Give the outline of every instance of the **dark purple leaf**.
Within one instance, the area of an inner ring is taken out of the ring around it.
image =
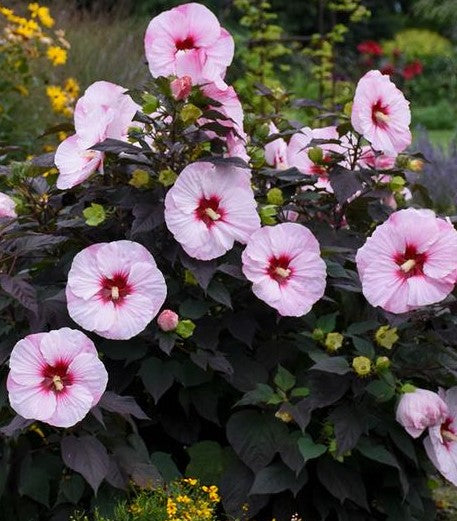
[[[29,426],[34,422],[34,420],[26,419],[18,415],[16,415],[9,424],[1,428],[0,429],[0,433],[8,437],[12,437],[21,432]]]
[[[108,453],[102,443],[92,436],[86,436],[78,437],[71,435],[62,439],[61,444],[61,452],[62,458],[66,466],[82,475],[90,485],[96,494],[101,483],[108,473],[110,465]]]
[[[131,415],[139,419],[150,419],[142,410],[136,402],[134,398],[130,396],[122,396],[110,391],[106,391],[103,395],[98,405],[105,410],[127,416]]]
[[[33,312],[36,315],[38,311],[38,306],[36,290],[30,283],[18,276],[12,277],[5,274],[0,276],[0,284],[4,291],[14,298],[26,308]]]

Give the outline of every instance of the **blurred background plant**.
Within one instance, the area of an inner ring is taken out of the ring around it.
[[[57,27],[49,8],[36,3],[30,3],[17,11],[0,3],[0,142],[7,146],[14,145],[20,156],[29,153],[36,147],[35,140],[55,119],[54,112],[66,118],[72,117],[74,104],[79,94],[79,84],[75,78],[70,77],[63,81],[61,74],[54,72],[66,64],[70,45],[65,35],[65,31]],[[53,147],[49,144],[44,147]]]

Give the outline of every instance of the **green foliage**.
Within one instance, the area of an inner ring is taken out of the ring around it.
[[[427,59],[442,56],[448,56],[452,54],[452,44],[448,39],[433,31],[425,29],[419,29],[411,28],[398,32],[392,40],[383,42],[383,47],[386,53],[390,54],[395,50],[399,50],[405,55],[407,59],[412,60],[416,58],[423,59]]]

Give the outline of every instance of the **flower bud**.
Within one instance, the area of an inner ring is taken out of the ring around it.
[[[173,97],[176,101],[187,99],[191,91],[192,87],[192,81],[190,76],[184,76],[180,78],[177,78],[170,83],[171,92]]]
[[[324,331],[320,328],[317,328],[313,330],[312,335],[313,340],[318,341],[320,342],[324,340],[325,336],[325,335]]]
[[[196,122],[198,118],[202,117],[202,111],[196,106],[192,104],[185,104],[180,113],[181,120],[186,124],[192,124]]]
[[[385,370],[389,368],[391,363],[389,358],[385,356],[380,356],[382,357],[378,357],[376,360],[375,366],[377,371],[381,371]]]
[[[442,400],[438,394],[424,389],[416,389],[415,391],[406,393],[401,396],[396,413],[396,419],[414,439],[419,437],[426,428],[442,423],[448,415],[448,409],[446,403]]]
[[[398,341],[399,337],[397,333],[397,328],[391,328],[387,325],[379,327],[375,334],[375,339],[378,345],[387,349],[391,349],[394,344]]]
[[[178,176],[177,175],[173,170],[169,169],[164,169],[159,172],[158,180],[160,184],[161,184],[166,187],[172,186],[175,182]]]
[[[334,352],[341,348],[343,344],[344,337],[342,334],[335,332],[331,332],[333,333],[328,333],[325,339],[325,346],[329,352]]]
[[[193,333],[196,326],[195,325],[191,320],[180,320],[176,328],[176,333],[184,339],[191,337]]]
[[[275,414],[275,417],[281,420],[286,423],[288,423],[292,421],[293,419],[292,415],[289,412],[285,411],[278,410]]]
[[[364,356],[358,356],[353,359],[353,363],[352,364],[353,368],[357,375],[363,377],[369,375],[371,371],[371,363],[370,359]]]
[[[169,332],[174,330],[178,327],[179,318],[177,314],[172,310],[166,309],[161,312],[157,318],[157,322],[160,329],[165,332]]]
[[[419,172],[422,171],[424,165],[424,161],[420,159],[416,158],[417,159],[412,159],[409,161],[408,168],[413,171],[415,172]]]
[[[308,156],[311,161],[318,164],[322,162],[323,160],[323,150],[319,147],[314,147],[308,150]]]
[[[269,204],[278,205],[278,206],[283,204],[284,200],[282,190],[278,188],[271,188],[267,193],[267,200]]]

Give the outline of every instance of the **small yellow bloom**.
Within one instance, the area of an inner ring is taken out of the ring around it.
[[[62,65],[66,63],[67,59],[67,51],[64,49],[58,46],[50,46],[47,51],[47,56],[54,66]]]
[[[275,414],[275,417],[286,423],[288,423],[292,421],[293,419],[292,415],[288,412],[286,411],[282,411],[278,410]]]
[[[80,90],[80,88],[79,84],[75,78],[69,77],[67,79],[64,84],[64,89],[72,98],[76,99],[79,94]]]
[[[329,352],[334,352],[341,348],[343,344],[344,336],[341,334],[336,332],[332,332],[327,334],[325,340],[325,346]]]
[[[167,514],[170,516],[175,515],[177,511],[177,507],[175,502],[170,498],[168,498],[167,501],[167,507],[166,505]]]
[[[371,371],[371,363],[370,359],[364,356],[358,356],[353,359],[353,361],[352,365],[354,370],[357,374],[359,376],[363,377],[369,375]]]
[[[191,478],[184,478],[183,481],[184,482],[191,485],[191,486],[195,486],[197,483],[197,479]]]
[[[191,502],[191,499],[186,495],[179,495],[176,497],[176,501],[179,503],[182,503],[187,504]]]
[[[21,84],[17,85],[16,84],[15,89],[23,96],[28,96],[29,94],[29,90],[23,85],[19,85]]]
[[[379,327],[375,334],[375,339],[378,345],[387,349],[391,349],[394,344],[398,341],[399,337],[397,333],[397,327],[391,328],[387,325]]]

